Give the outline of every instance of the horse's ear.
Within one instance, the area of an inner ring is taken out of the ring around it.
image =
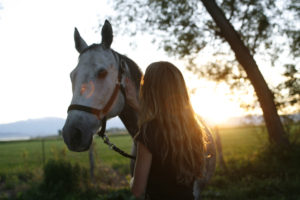
[[[105,22],[102,28],[101,35],[102,35],[102,39],[101,43],[103,44],[105,48],[110,48],[111,45],[113,40],[113,34],[112,27],[109,21],[107,20],[105,20]]]
[[[84,49],[88,46],[86,43],[81,37],[76,27],[75,28],[74,34],[75,46],[76,48],[79,53],[81,53],[83,50]]]

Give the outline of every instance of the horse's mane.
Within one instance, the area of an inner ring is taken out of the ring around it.
[[[125,60],[125,61],[129,68],[131,77],[133,80],[135,84],[135,85],[139,87],[141,81],[142,73],[142,72],[137,64],[132,60],[126,56],[118,53],[119,52],[116,52],[119,57],[121,57],[121,59]]]

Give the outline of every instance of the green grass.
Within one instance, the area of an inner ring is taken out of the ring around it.
[[[267,134],[264,127],[241,127],[243,128],[225,129],[220,131],[223,148],[224,157],[228,170],[222,170],[217,166],[215,174],[208,186],[202,194],[204,199],[231,199],[272,199],[277,200],[300,199],[300,143],[299,138],[292,144],[290,150],[282,151],[273,146],[269,145]],[[290,135],[290,138],[294,139],[300,134],[298,125],[297,131]]]
[[[43,155],[42,140],[30,140],[28,141],[0,142],[0,172],[7,174],[22,172],[25,169],[30,171],[43,167]],[[267,142],[266,138],[266,134],[261,132],[259,128],[239,128],[221,129],[220,131],[223,147],[223,151],[225,160],[232,159],[238,160],[253,155],[254,152],[259,150]],[[69,151],[61,138],[57,138],[53,139],[48,139],[44,140],[45,160],[46,161],[50,159],[64,158],[71,161],[73,163],[78,163],[82,166],[87,167],[89,166],[89,161],[88,152],[73,152]],[[120,168],[127,173],[129,168],[123,167],[129,164],[129,159],[123,157],[111,150],[108,146],[104,144],[101,138],[95,136],[94,141],[94,152],[95,162],[99,163],[103,163],[116,169]],[[109,138],[113,143],[123,150],[129,153],[131,152],[132,141],[130,136],[127,134],[123,134],[119,135],[111,135]]]
[[[0,173],[8,174],[21,172],[25,169],[30,171],[39,168],[43,168],[43,155],[42,140],[30,140],[28,141],[0,142]],[[44,157],[46,162],[51,159],[63,158],[69,160],[73,163],[78,163],[82,166],[87,167],[89,166],[89,161],[88,152],[72,152],[68,150],[61,137],[57,139],[50,139],[44,140],[44,148],[45,152]],[[106,165],[113,166],[124,165],[129,163],[128,159],[124,158],[115,152],[109,149],[109,147],[98,137],[94,137],[94,152],[95,162],[105,163]],[[128,135],[113,135],[115,136],[110,136],[110,140],[116,145],[127,152],[130,152],[132,144],[131,137]]]
[[[221,139],[223,150],[224,157],[225,161],[232,158],[237,159],[239,159],[244,158],[250,156],[256,151],[261,150],[259,149],[267,144],[267,133],[263,132],[261,128],[255,127],[239,127],[237,128],[233,128],[221,129],[220,132]]]
[[[275,148],[271,148],[268,144],[268,137],[265,129],[261,127],[241,127],[239,128],[226,128],[220,129],[220,133],[223,150],[224,158],[227,165],[228,171],[224,171],[217,167],[215,174],[207,188],[202,192],[203,200],[218,199],[278,199],[287,200],[300,199],[300,140],[296,141],[292,147],[291,151],[280,152]],[[14,190],[16,194],[21,191],[30,191],[26,193],[23,199],[34,199],[32,195],[43,195],[37,184],[42,182],[43,170],[42,140],[30,140],[32,141],[0,142],[0,191],[9,191]],[[84,199],[89,192],[89,199],[105,200],[110,199],[132,199],[125,176],[129,174],[129,159],[123,157],[111,150],[103,142],[99,137],[94,137],[94,154],[96,165],[96,185],[86,188],[81,193],[77,193],[68,197],[68,199]],[[74,165],[77,164],[83,169],[88,171],[89,167],[89,161],[88,152],[79,153],[75,152],[70,152],[66,147],[62,139],[48,139],[44,141],[45,155],[46,162],[50,160],[63,160]],[[110,140],[120,148],[130,153],[132,142],[129,135],[110,135]],[[0,199],[10,199],[6,192],[4,197]],[[294,135],[300,134],[296,131]]]

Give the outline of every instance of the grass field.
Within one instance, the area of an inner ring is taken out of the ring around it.
[[[210,184],[203,193],[203,199],[300,199],[300,150],[299,145],[294,145],[293,153],[278,152],[265,148],[268,144],[267,135],[264,129],[260,127],[243,127],[239,128],[227,128],[220,129],[221,141],[222,141],[224,158],[228,167],[228,171],[223,171],[218,168]],[[79,153],[71,152],[66,148],[62,138],[51,138],[53,139],[7,142],[0,142],[0,199],[18,199],[18,193],[22,193],[32,186],[42,181],[42,171],[45,161],[62,159],[73,164],[77,164],[82,168],[89,169],[89,161],[88,152]],[[121,156],[107,147],[100,138],[94,137],[94,155],[96,164],[96,185],[103,181],[106,181],[106,185],[110,185],[107,190],[102,187],[96,187],[97,191],[105,191],[106,197],[102,196],[97,193],[93,199],[131,199],[128,189],[128,183],[126,183],[126,174],[128,180],[129,168],[129,160]],[[110,136],[111,141],[126,152],[130,152],[132,143],[130,136],[126,134]],[[124,182],[121,185],[117,184],[122,187],[115,187],[116,182]],[[32,174],[23,181],[24,174]],[[82,197],[78,198],[73,197],[69,199],[83,199]],[[118,197],[109,195],[118,194]],[[113,194],[108,192],[114,190]],[[273,157],[275,154],[280,156]],[[124,190],[119,189],[123,187]]]
[[[38,168],[43,168],[44,159],[46,163],[47,160],[54,159],[63,158],[73,163],[77,163],[84,167],[89,167],[89,159],[88,152],[73,152],[69,151],[64,143],[62,138],[58,137],[42,140],[38,139],[34,140],[24,141],[4,142],[0,142],[0,173],[11,174],[17,173],[22,171],[25,169],[29,170],[34,170]],[[94,137],[94,154],[95,162],[105,163],[106,165],[114,167],[125,165],[128,165],[129,160],[119,155],[115,152],[109,149],[109,147],[103,143],[102,139],[98,137]],[[110,140],[119,147],[127,152],[131,151],[132,142],[131,137],[127,134],[120,135],[110,136]],[[43,142],[44,144],[44,155],[43,152]]]
[[[62,138],[56,137],[58,138],[51,138],[43,140],[39,139],[26,141],[0,142],[0,173],[11,174],[21,172],[25,169],[32,170],[43,167],[43,162],[51,159],[64,158],[71,161],[73,163],[78,163],[82,166],[87,167],[89,166],[89,161],[88,152],[73,152],[69,151],[64,143]],[[251,127],[253,128],[238,128],[224,129],[220,131],[223,147],[223,151],[225,159],[231,159],[233,158],[238,159],[252,155],[254,151],[258,150],[267,142],[265,133],[261,133],[259,128]],[[128,165],[129,160],[110,150],[108,146],[104,144],[101,138],[95,136],[94,141],[94,146],[95,162],[105,163],[105,164],[116,168],[119,166]],[[116,145],[127,152],[131,151],[132,142],[131,137],[127,134],[110,135],[110,140]],[[43,141],[44,143],[44,155],[43,152]]]

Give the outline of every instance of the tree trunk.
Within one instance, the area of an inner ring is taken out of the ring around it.
[[[221,31],[222,36],[224,37],[231,47],[235,54],[236,58],[246,72],[249,79],[254,88],[259,101],[260,105],[262,109],[265,122],[268,131],[269,137],[270,144],[274,144],[284,148],[289,146],[289,142],[287,138],[282,124],[279,117],[273,98],[273,96],[256,63],[248,48],[245,46],[240,37],[228,20],[223,12],[218,6],[214,0],[201,0],[207,10]]]

